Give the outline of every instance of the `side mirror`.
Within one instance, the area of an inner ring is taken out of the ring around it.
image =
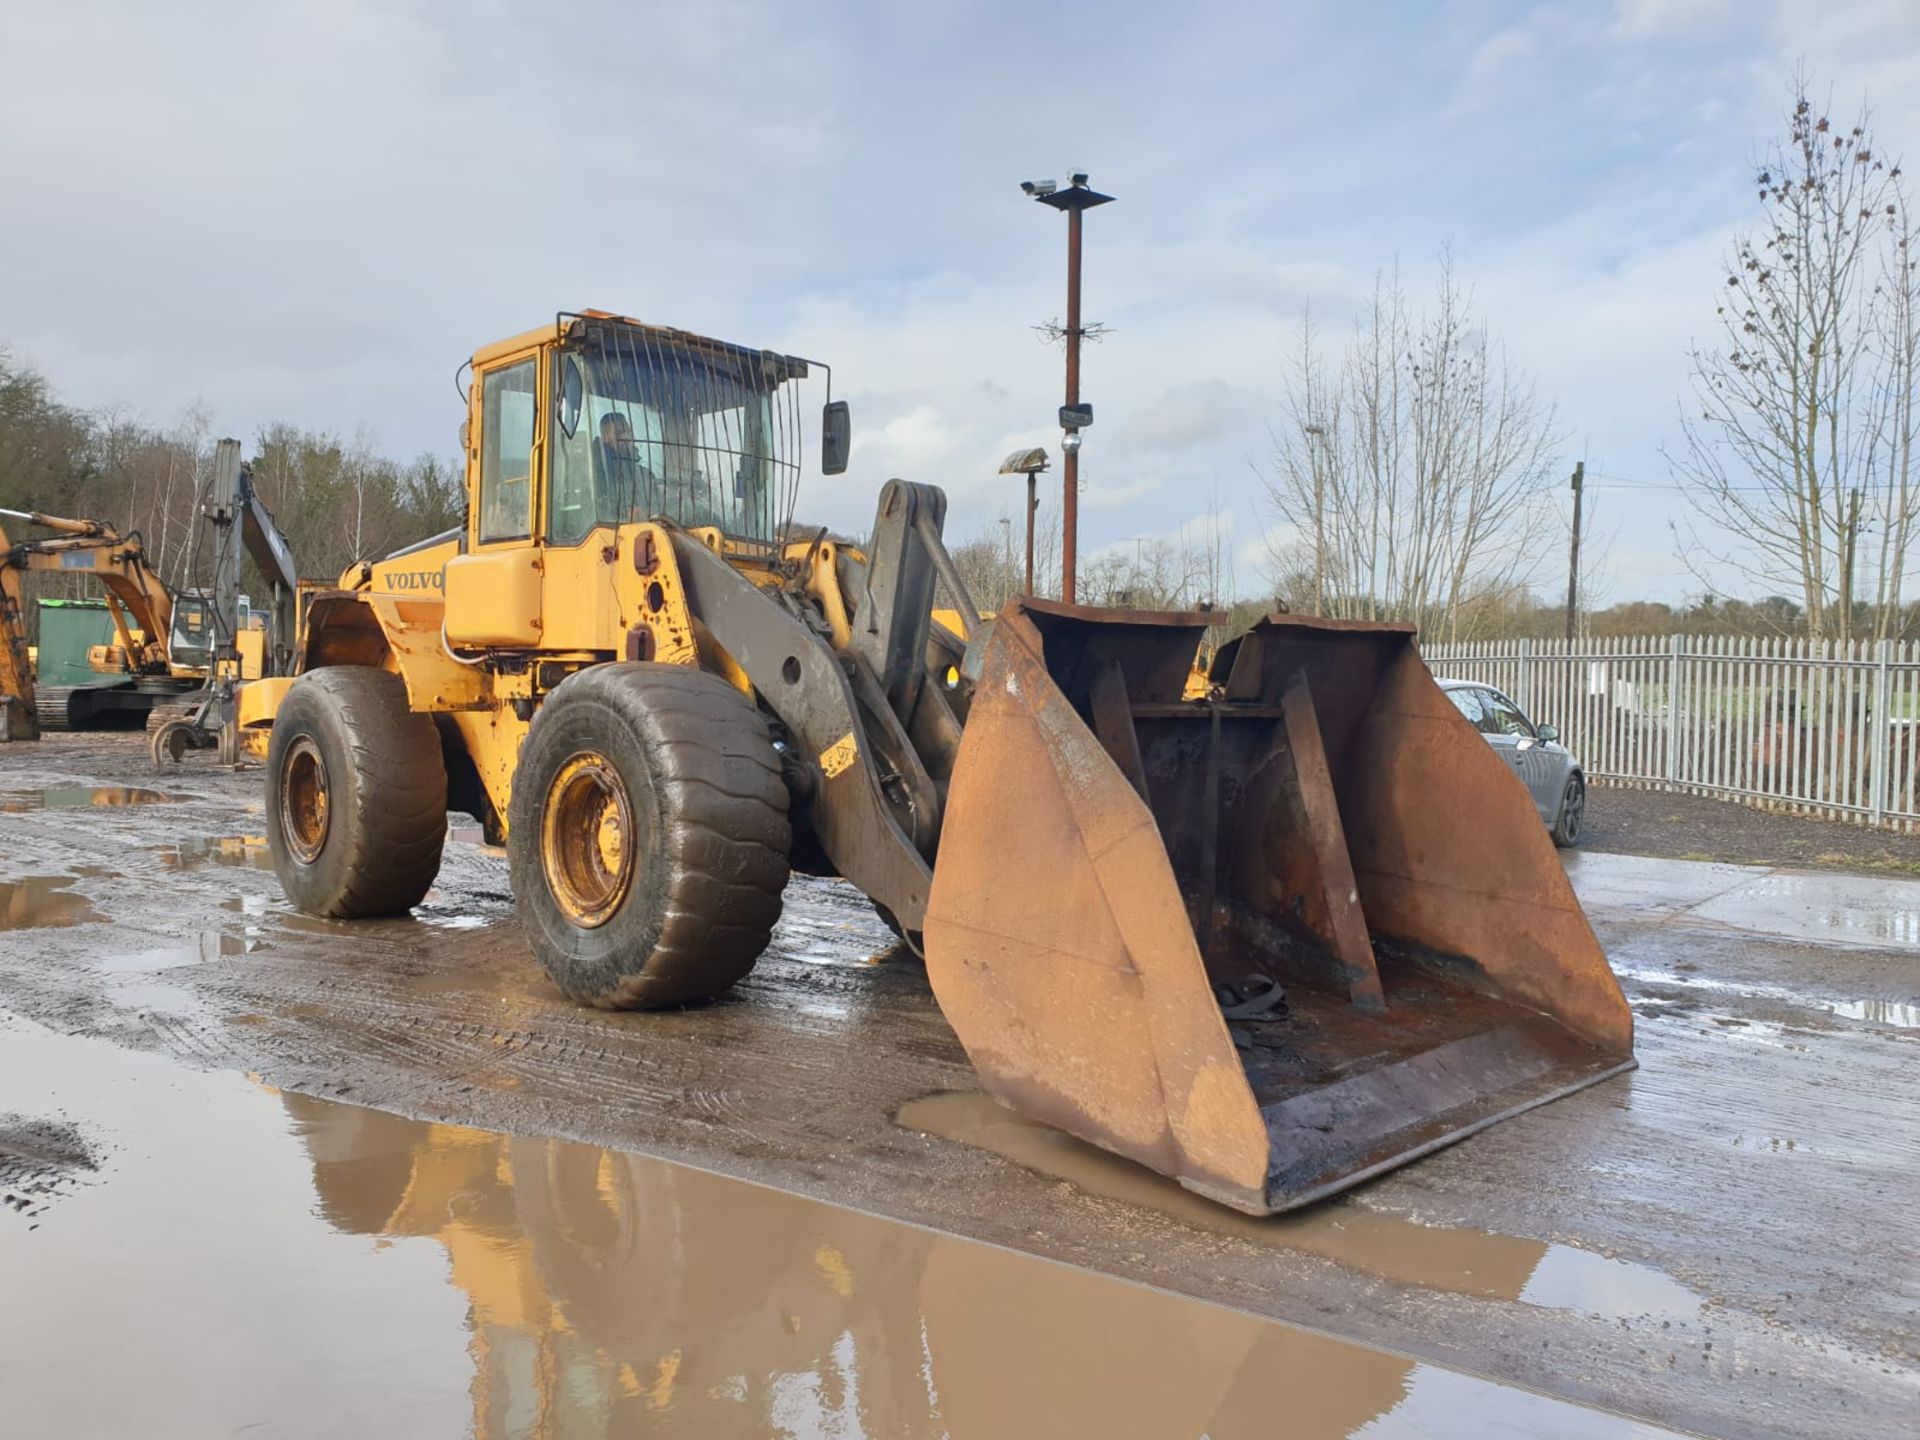
[[[1538,736],[1541,741],[1547,743],[1558,742],[1560,735],[1556,727],[1548,724],[1541,724],[1536,727]]]
[[[583,403],[583,380],[578,361],[569,356],[563,357],[560,368],[560,393],[556,406],[556,420],[565,437],[570,440],[575,436],[581,415]]]
[[[824,406],[822,420],[822,473],[828,475],[844,474],[848,467],[850,448],[850,414],[847,401],[831,401]]]

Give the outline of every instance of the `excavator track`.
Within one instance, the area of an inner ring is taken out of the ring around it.
[[[71,698],[78,687],[38,687],[34,693],[34,706],[39,728],[42,733],[71,731],[75,728],[71,719]]]

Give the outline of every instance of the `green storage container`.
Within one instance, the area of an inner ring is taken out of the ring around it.
[[[38,600],[39,639],[36,684],[48,687],[74,686],[111,683],[114,677],[94,670],[88,664],[88,651],[91,646],[116,643],[117,638],[112,618],[104,601],[85,599],[68,600],[43,598]]]

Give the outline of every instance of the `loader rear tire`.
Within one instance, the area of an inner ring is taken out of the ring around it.
[[[266,770],[266,817],[269,847],[284,891],[296,907],[311,915],[344,919],[402,914],[423,900],[439,870],[447,828],[446,778],[438,733],[431,716],[409,710],[405,685],[397,675],[368,666],[327,666],[304,674],[288,691],[273,721]]]
[[[791,848],[789,795],[766,720],[738,690],[714,675],[678,665],[630,662],[597,665],[567,678],[544,701],[524,745],[513,785],[508,831],[512,887],[531,949],[562,991],[574,999],[609,1009],[655,1008],[711,998],[745,976],[765,948],[780,913]]]

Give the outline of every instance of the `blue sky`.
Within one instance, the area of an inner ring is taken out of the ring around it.
[[[1084,452],[1083,548],[1175,533],[1215,506],[1231,523],[1241,591],[1259,593],[1266,516],[1256,475],[1301,307],[1336,341],[1377,272],[1397,264],[1418,292],[1447,245],[1483,316],[1558,406],[1568,462],[1641,484],[1590,491],[1612,542],[1613,598],[1676,598],[1696,587],[1674,554],[1667,464],[1689,340],[1711,320],[1718,253],[1755,211],[1747,161],[1785,111],[1792,68],[1803,61],[1843,111],[1871,98],[1883,153],[1920,151],[1920,0],[1621,0],[1617,4],[895,5],[219,4],[1,0],[0,343],[47,372],[68,399],[166,421],[199,400],[231,434],[281,419],[355,435],[388,452],[449,451],[460,416],[451,374],[472,348],[572,307],[595,306],[828,359],[855,413],[855,465],[802,502],[807,515],[861,528],[880,482],[894,473],[948,487],[951,532],[984,531],[1011,496],[995,465],[1016,444],[1053,442],[1061,359],[1028,328],[1060,313],[1064,225],[1020,196],[1017,181],[1083,168],[1120,200],[1088,220],[1087,315],[1114,328],[1087,356],[1084,390],[1100,415]]]

